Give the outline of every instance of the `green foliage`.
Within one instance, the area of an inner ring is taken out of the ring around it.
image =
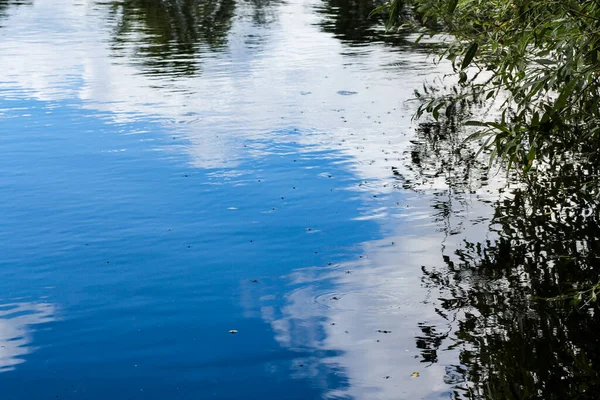
[[[430,113],[435,119],[439,118],[441,109],[452,111],[460,101],[468,100],[499,106],[500,116],[492,121],[475,121],[468,123],[480,129],[471,138],[485,138],[485,145],[493,151],[493,155],[505,157],[511,165],[519,165],[527,172],[536,160],[550,158],[568,151],[595,158],[600,140],[600,97],[598,81],[600,77],[600,0],[392,0],[374,12],[389,11],[388,29],[394,26],[416,28],[424,34],[449,33],[452,39],[441,55],[452,62],[459,89],[446,94],[434,93],[417,94],[422,103],[417,114]]]

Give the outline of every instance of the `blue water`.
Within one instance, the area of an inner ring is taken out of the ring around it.
[[[212,176],[230,171],[208,170],[190,171],[181,159],[166,159],[133,136],[110,134],[115,127],[70,103],[51,104],[24,100],[2,101],[4,131],[2,153],[11,155],[0,163],[4,178],[0,195],[5,199],[0,210],[3,216],[1,293],[19,304],[56,304],[44,318],[60,319],[38,327],[35,343],[41,350],[33,352],[2,386],[16,398],[42,398],[53,392],[67,398],[81,392],[96,399],[117,392],[124,398],[174,396],[231,398],[241,393],[259,398],[303,398],[316,395],[306,382],[282,380],[296,368],[294,359],[313,352],[281,350],[260,318],[261,297],[268,293],[281,298],[287,287],[281,275],[308,265],[322,266],[358,254],[353,244],[376,234],[376,225],[366,221],[347,222],[356,215],[357,201],[338,189],[357,180],[335,164],[345,161],[340,155],[288,145],[270,149],[270,155],[238,165],[239,176],[230,180]],[[154,139],[170,144],[161,127],[150,124],[124,124],[118,128],[126,132],[148,129]],[[321,371],[337,386],[344,383],[333,371]],[[336,178],[314,179],[321,171],[329,171]],[[126,147],[128,152],[109,152],[114,147]],[[50,133],[45,125],[55,121]],[[22,117],[24,106],[31,115]],[[292,131],[278,134],[299,135]],[[227,334],[234,328],[239,334]]]
[[[138,60],[141,43],[124,42],[134,55],[116,56],[115,43],[107,38],[115,17],[100,3],[66,5],[55,0],[0,4],[9,8],[0,25],[4,52],[0,90],[0,390],[1,399],[191,399],[448,398],[450,385],[443,381],[445,364],[423,366],[415,342],[419,323],[441,319],[427,303],[432,291],[420,285],[420,267],[428,261],[439,262],[443,238],[426,197],[398,186],[390,168],[405,165],[411,136],[410,111],[403,102],[431,70],[421,54],[375,42],[353,47],[317,26],[319,3],[292,2],[274,5],[258,17],[239,4],[223,48],[197,50],[205,58],[197,75],[180,77],[177,63],[190,58],[176,53],[159,72],[152,69],[156,60]]]

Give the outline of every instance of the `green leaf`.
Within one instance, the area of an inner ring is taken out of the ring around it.
[[[461,65],[461,69],[464,69],[469,66],[469,65],[473,59],[476,54],[478,48],[478,44],[474,41],[469,47],[466,53]]]
[[[369,13],[368,18],[371,18],[372,16],[384,11],[390,7],[390,4],[384,4],[374,9]]]
[[[534,61],[539,64],[544,65],[553,65],[557,63],[553,60],[545,59],[535,59]]]
[[[450,0],[450,2],[448,6],[448,12],[449,14],[453,14],[458,4],[458,0]]]
[[[555,112],[560,112],[561,110],[565,105],[567,100],[570,96],[575,85],[577,81],[576,79],[571,79],[571,80],[563,90],[555,102],[553,108]]]
[[[529,151],[527,155],[528,162],[529,161],[533,161],[535,159],[536,153],[536,148],[533,144]]]
[[[503,123],[489,122],[488,125],[489,126],[493,127],[505,133],[510,134],[512,133],[508,126]]]

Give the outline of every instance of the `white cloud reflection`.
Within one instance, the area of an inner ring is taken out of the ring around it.
[[[0,373],[14,370],[16,366],[24,362],[23,357],[36,349],[32,345],[32,332],[33,326],[43,323],[50,322],[54,319],[54,314],[55,310],[53,304],[41,303],[14,302],[0,305]]]

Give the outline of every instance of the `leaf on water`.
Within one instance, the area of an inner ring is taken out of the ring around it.
[[[417,372],[415,372],[411,374],[411,377],[418,377],[421,375]]]

